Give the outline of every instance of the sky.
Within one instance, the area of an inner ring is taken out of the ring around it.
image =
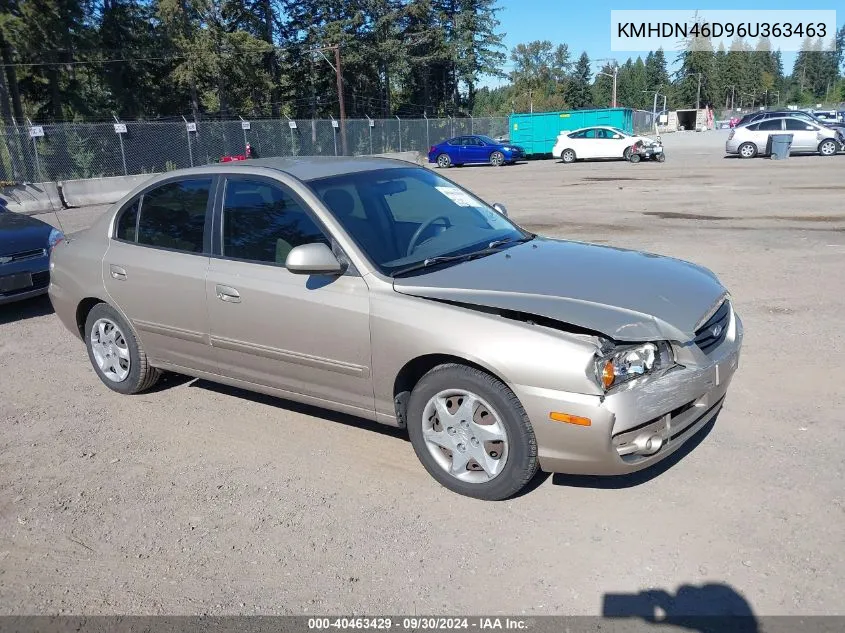
[[[611,51],[610,36],[610,24],[611,10],[662,9],[672,10],[689,9],[691,17],[697,9],[752,9],[759,1],[742,3],[713,0],[698,4],[681,0],[591,0],[576,2],[564,0],[499,0],[500,10],[496,16],[500,22],[499,31],[505,33],[504,44],[508,52],[508,59],[504,69],[508,73],[513,67],[509,52],[515,45],[535,40],[549,40],[554,44],[567,43],[573,62],[585,49],[591,60],[613,58],[624,64],[628,57],[646,56],[647,52],[629,52]],[[845,0],[814,0],[808,8],[798,0],[765,0],[765,10],[800,10],[810,8],[814,10],[839,10],[836,18],[837,26],[845,22]],[[797,53],[783,51],[782,56],[785,74],[791,73]],[[507,82],[494,78],[486,78],[482,84],[493,87]],[[667,50],[667,60],[672,72],[676,54]],[[593,71],[597,70],[603,64],[594,62]]]

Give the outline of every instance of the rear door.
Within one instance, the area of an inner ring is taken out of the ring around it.
[[[306,204],[290,188],[273,178],[227,175],[217,208],[213,252],[209,268],[207,291],[211,338],[223,376],[341,404],[369,412],[375,408],[371,377],[368,286],[354,268],[339,277],[293,274],[284,267],[288,252],[298,245],[319,242],[338,248]]]
[[[576,149],[576,154],[578,158],[596,158],[602,156],[602,141],[597,138],[597,128],[590,128],[583,131],[582,135],[578,140],[578,149]]]
[[[211,215],[212,204],[211,195],[216,178],[195,176],[158,183],[127,204],[116,217],[113,235],[103,261],[103,277],[106,289],[112,301],[129,320],[140,337],[148,354],[152,359],[183,367],[215,372],[217,368],[210,345],[205,293],[205,278],[209,262]]]
[[[785,120],[785,130],[787,134],[792,134],[793,136],[791,151],[803,152],[814,151],[817,149],[819,142],[818,134],[820,130],[819,127],[809,122],[795,118],[789,118]]]
[[[769,136],[773,134],[779,134],[783,132],[783,119],[778,118],[776,119],[763,119],[760,123],[755,125],[753,130],[749,128],[751,135],[751,139],[757,146],[759,153],[766,153]]]

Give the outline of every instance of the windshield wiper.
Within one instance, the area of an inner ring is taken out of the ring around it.
[[[499,252],[500,247],[507,244],[515,244],[529,241],[537,237],[531,233],[517,238],[511,238],[491,241],[487,247],[479,250],[468,253],[456,255],[437,256],[426,259],[418,263],[396,271],[391,274],[393,278],[409,273],[443,263],[470,261],[470,260],[489,255]]]
[[[533,240],[536,236],[529,233],[518,238],[507,238],[493,241],[488,244],[487,249],[495,249],[501,246],[509,244],[514,244],[526,242]]]

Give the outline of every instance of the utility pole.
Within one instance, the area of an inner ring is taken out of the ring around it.
[[[312,52],[318,52],[335,71],[336,73],[340,115],[340,122],[342,146],[343,156],[348,155],[347,147],[346,126],[346,117],[343,87],[343,81],[341,69],[341,62],[340,49],[339,45],[336,45],[312,49]],[[335,55],[335,64],[330,62],[323,52],[328,50],[334,51]]]
[[[533,114],[533,97],[532,92],[534,92],[530,89],[529,88],[528,95],[529,93],[530,109],[530,113]]]
[[[596,62],[613,62],[612,70],[613,70],[612,75],[604,72],[598,71],[597,74],[611,77],[613,81],[612,88],[612,108],[617,108],[617,81],[619,65],[615,59],[600,59]]]
[[[334,47],[336,64],[337,87],[338,87],[341,128],[342,146],[343,155],[348,156],[346,132],[346,116],[343,89],[343,81],[341,71],[341,63],[340,50],[339,45]]]
[[[698,73],[698,86],[697,91],[696,110],[700,109],[700,103],[701,81],[701,77],[702,73]]]

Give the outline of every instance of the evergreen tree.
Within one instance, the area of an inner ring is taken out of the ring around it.
[[[568,100],[572,108],[579,109],[588,108],[593,106],[592,92],[590,82],[591,77],[590,60],[587,53],[583,51],[576,64],[570,80],[568,91]]]

